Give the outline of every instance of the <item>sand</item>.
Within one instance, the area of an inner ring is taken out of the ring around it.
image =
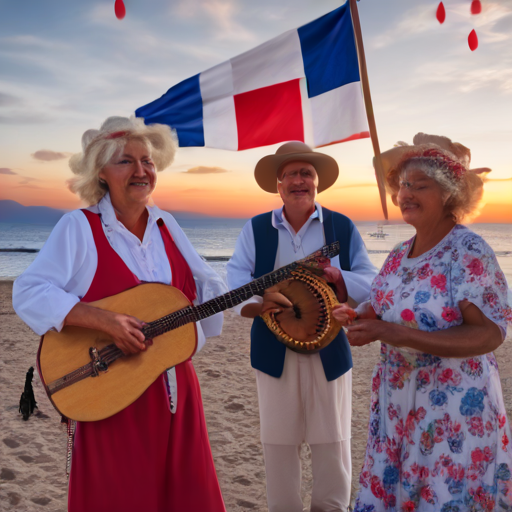
[[[67,511],[67,482],[65,471],[66,435],[59,416],[47,399],[38,376],[34,376],[34,389],[39,410],[27,421],[23,421],[18,411],[19,399],[23,389],[26,372],[31,365],[35,366],[39,338],[15,315],[11,303],[12,282],[0,281],[0,317],[2,324],[0,351],[0,510],[21,512],[39,510]],[[204,406],[212,450],[222,491],[228,511],[266,511],[264,466],[259,436],[259,419],[255,380],[249,360],[249,339],[250,321],[243,319],[228,311],[225,315],[225,324],[222,336],[209,339],[205,347],[193,360],[201,384]],[[374,343],[363,348],[354,348],[352,438],[353,468],[353,492],[356,488],[359,472],[364,456],[369,412],[370,380],[373,367],[378,358],[379,344]],[[512,347],[510,338],[495,352],[499,363],[508,417],[512,419]],[[311,480],[309,449],[304,445],[302,454],[304,462],[303,483],[304,502],[308,511]]]

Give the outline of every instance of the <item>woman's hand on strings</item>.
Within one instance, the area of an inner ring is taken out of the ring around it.
[[[111,317],[108,319],[105,331],[112,336],[114,342],[118,348],[122,350],[125,355],[132,355],[146,350],[147,346],[145,342],[145,337],[141,330],[144,327],[145,323],[133,316],[117,313],[113,313]]]
[[[64,325],[73,325],[101,331],[109,334],[112,338],[116,346],[126,355],[135,354],[145,350],[152,343],[147,339],[145,343],[145,337],[141,330],[146,324],[137,318],[129,315],[108,311],[80,302],[79,302],[69,312],[64,321]]]

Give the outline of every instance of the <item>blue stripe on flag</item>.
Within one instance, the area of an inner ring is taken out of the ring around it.
[[[136,116],[144,118],[146,124],[157,123],[166,124],[174,128],[177,132],[180,147],[204,146],[203,112],[202,99],[200,89],[199,74],[198,74],[179,83],[171,88],[160,98],[140,108],[135,111]]]
[[[317,19],[299,28],[298,30],[308,88],[308,97],[314,97],[341,86],[360,80],[357,53],[349,5],[348,0],[344,5]]]

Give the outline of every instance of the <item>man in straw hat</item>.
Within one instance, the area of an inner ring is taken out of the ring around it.
[[[267,480],[267,495],[269,511],[302,512],[300,449],[302,442],[308,442],[312,451],[313,485],[311,511],[345,511],[349,505],[351,481],[350,435],[351,413],[351,352],[343,330],[331,344],[314,354],[300,354],[290,350],[278,341],[259,316],[263,311],[292,305],[286,299],[273,302],[276,294],[267,293],[264,298],[253,298],[237,307],[242,316],[255,318],[251,333],[251,364],[255,369],[259,401],[261,430]],[[255,167],[255,178],[259,186],[267,192],[281,195],[283,207],[255,217],[245,225],[237,241],[235,251],[227,267],[229,286],[234,289],[275,269],[303,258],[326,244],[339,240],[341,249],[339,256],[333,259],[327,273],[331,281],[341,280],[342,273],[351,299],[356,302],[367,300],[376,270],[369,260],[363,241],[351,220],[316,203],[316,195],[335,184],[339,172],[337,162],[330,156],[312,151],[310,147],[301,142],[290,142],[281,146],[274,154],[261,159]]]

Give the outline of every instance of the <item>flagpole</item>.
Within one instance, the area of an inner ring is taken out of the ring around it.
[[[368,121],[370,134],[375,157],[374,161],[375,171],[383,213],[386,220],[388,219],[388,215],[386,199],[385,180],[384,172],[380,155],[380,151],[373,108],[372,103],[364,50],[362,34],[356,0],[349,0],[356,43],[359,60],[360,71],[363,95]]]

